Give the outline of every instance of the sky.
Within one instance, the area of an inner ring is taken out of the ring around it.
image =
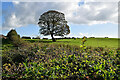
[[[7,34],[11,29],[15,29],[20,36],[28,36],[33,37],[40,36],[41,38],[45,37],[46,38],[50,38],[50,36],[44,36],[39,33],[39,30],[40,28],[37,23],[38,23],[40,16],[41,15],[45,12],[49,10],[56,10],[65,14],[65,18],[67,21],[70,28],[70,34],[65,36],[68,37],[81,37],[85,36],[90,37],[104,37],[117,38],[118,36],[118,3],[116,2],[89,2],[81,1],[79,2],[2,2],[2,16],[0,16],[1,19],[0,24],[2,24],[2,30],[0,33],[1,34],[7,35]]]

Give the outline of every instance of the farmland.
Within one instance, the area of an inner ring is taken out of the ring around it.
[[[86,46],[93,47],[103,47],[114,48],[118,48],[118,39],[116,38],[88,38],[85,44]],[[54,44],[64,44],[73,45],[80,46],[81,43],[82,45],[82,38],[78,39],[75,39],[77,40],[71,39],[65,39],[57,40],[57,42],[52,42],[52,40],[46,40],[40,39],[42,40],[36,39],[26,39],[26,41],[28,41],[32,43],[35,42],[43,43]]]
[[[69,39],[57,40],[57,42],[53,42],[50,40],[45,40],[27,39],[23,40],[27,42],[25,43],[28,43],[21,47],[22,46],[15,47],[14,45],[5,43],[5,45],[3,42],[2,52],[3,50],[2,61],[3,65],[2,66],[3,69],[2,76],[3,79],[39,79],[43,80],[56,79],[74,79],[74,80],[78,79],[85,80],[96,80],[94,79],[100,80],[107,79],[105,80],[116,79],[116,80],[120,79],[119,73],[120,74],[119,70],[120,66],[120,59],[119,61],[120,55],[120,50],[116,47],[118,46],[117,41],[118,43],[117,39],[107,39],[95,38],[93,39],[87,39],[85,45],[82,45],[82,39],[78,39],[74,40],[75,39]]]

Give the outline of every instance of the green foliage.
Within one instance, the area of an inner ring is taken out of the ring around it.
[[[20,37],[21,36],[17,34],[16,30],[13,29],[9,32],[8,32],[7,36],[10,41],[19,41]]]
[[[12,29],[9,33],[8,31],[7,38],[8,39],[4,39],[2,40],[3,42],[3,46],[5,44],[9,44],[7,43],[12,44],[16,47],[24,46],[28,44],[28,43],[24,41],[19,37],[21,36],[17,34],[16,30]]]
[[[28,45],[29,45],[29,43],[25,41],[24,41],[21,39],[14,41],[13,44],[15,47],[22,47]]]
[[[86,41],[86,37],[84,36],[82,39],[82,45],[84,45]]]
[[[69,26],[67,24],[67,20],[66,22],[65,17],[63,13],[53,10],[50,10],[44,13],[40,16],[38,24],[40,27],[40,34],[42,34],[46,36],[47,35],[51,35],[53,42],[57,42],[56,41],[54,37],[55,36],[63,36],[69,34],[70,32]]]
[[[98,47],[99,48],[85,47],[87,46],[82,47],[66,45],[58,44],[50,44],[52,45],[46,44],[42,44],[34,43],[30,45],[25,47],[21,47],[17,49],[12,49],[11,51],[7,51],[3,52],[4,55],[2,56],[8,56],[4,58],[7,58],[8,62],[4,62],[2,68],[3,71],[2,74],[3,79],[32,79],[30,80],[39,79],[71,79],[78,80],[76,79],[87,80],[99,80],[103,79],[110,80],[118,80],[120,79],[119,70],[119,50],[106,48]],[[18,55],[22,55],[21,61],[23,62],[20,62],[18,61],[14,62],[15,57],[11,57],[18,53]],[[23,57],[24,59],[24,61],[22,61]]]

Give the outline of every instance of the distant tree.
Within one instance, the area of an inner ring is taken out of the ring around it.
[[[34,37],[31,39],[40,39],[40,36],[36,36],[38,37]]]
[[[31,37],[23,36],[22,39],[31,39]]]
[[[41,29],[40,30],[40,34],[43,34],[44,36],[48,35],[52,35],[51,36],[54,43],[56,41],[54,37],[55,36],[62,36],[66,35],[70,33],[69,26],[67,24],[67,20],[66,22],[65,17],[63,13],[57,11],[51,10],[50,11],[43,13],[40,17],[38,24],[39,25]]]
[[[40,36],[38,36],[34,39],[40,39]]]

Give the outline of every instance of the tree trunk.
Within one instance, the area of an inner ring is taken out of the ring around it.
[[[54,42],[56,42],[55,37],[54,39],[53,34],[51,34],[52,40]]]

